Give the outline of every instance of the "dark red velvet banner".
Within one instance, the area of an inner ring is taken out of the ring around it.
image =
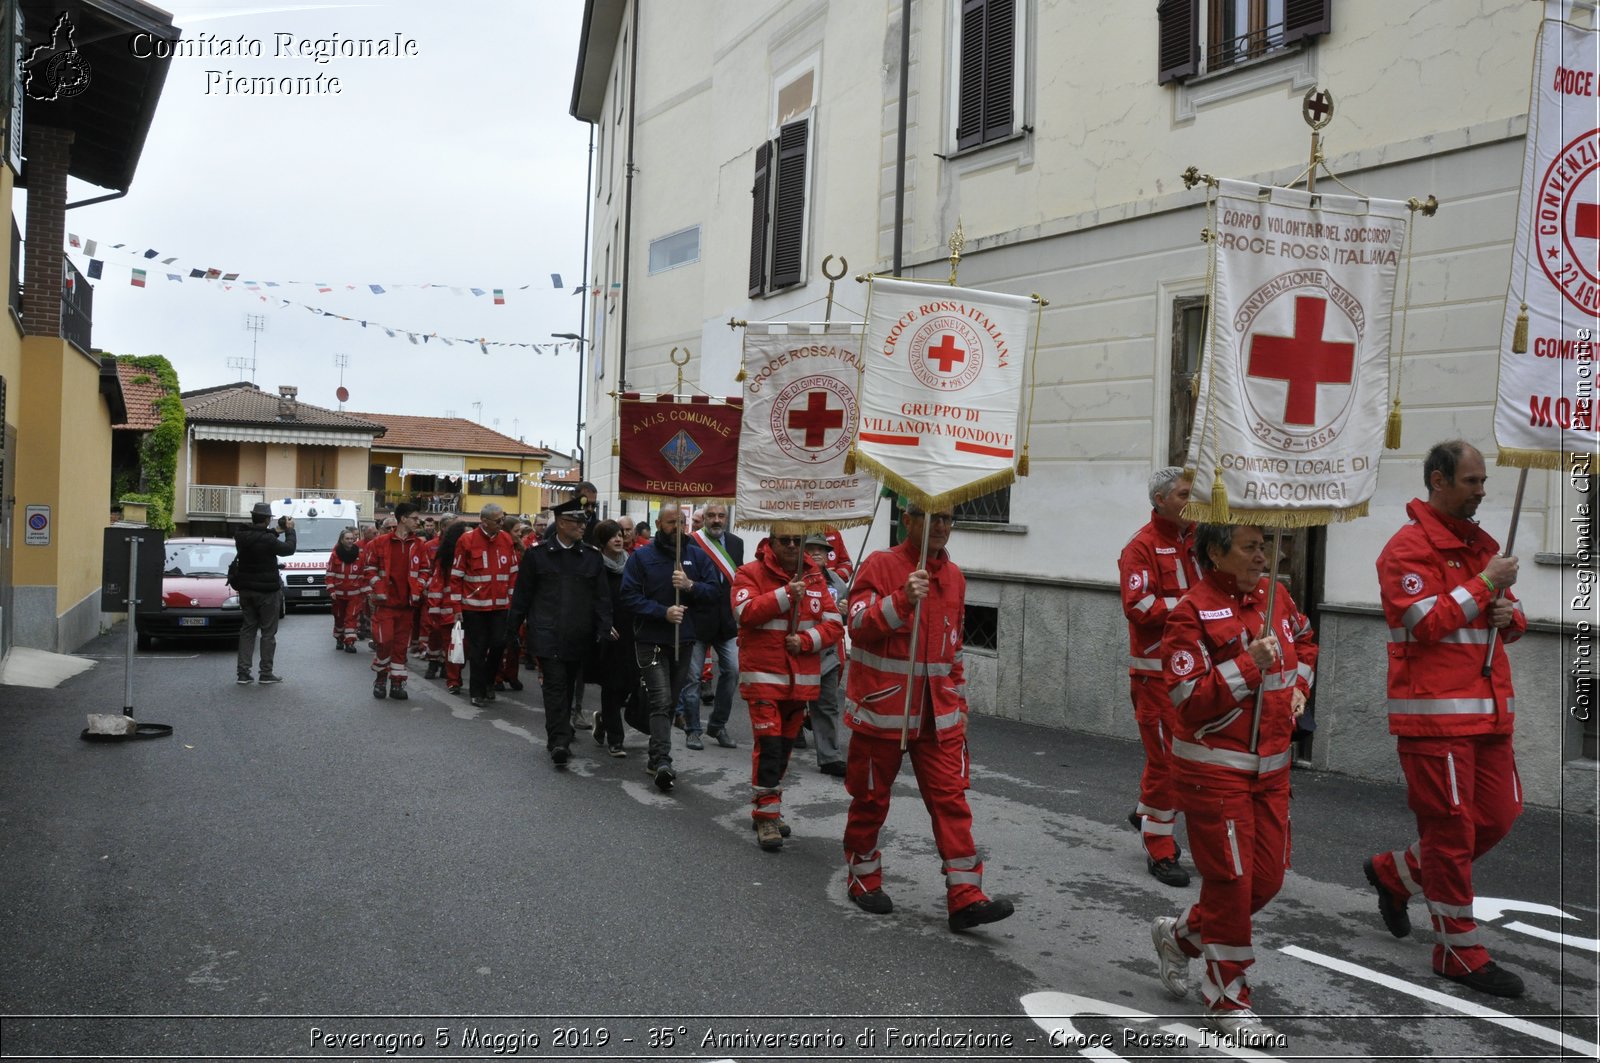
[[[732,499],[735,495],[742,402],[714,402],[705,396],[693,396],[684,401],[667,395],[647,399],[631,393],[623,395],[619,402],[619,490],[624,495],[641,495],[668,500]]]

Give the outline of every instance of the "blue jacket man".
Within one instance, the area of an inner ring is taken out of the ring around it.
[[[623,572],[621,601],[634,618],[635,656],[646,687],[650,709],[650,736],[646,770],[654,777],[658,790],[670,791],[676,778],[671,756],[671,719],[674,703],[688,672],[695,632],[688,606],[711,601],[718,592],[710,560],[685,537],[679,554],[680,509],[674,504],[663,505],[656,523],[656,538],[630,555]]]

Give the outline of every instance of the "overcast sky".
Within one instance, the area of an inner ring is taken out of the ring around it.
[[[577,357],[571,346],[559,352],[419,340],[425,334],[550,345],[550,333],[580,331],[584,209],[589,128],[568,114],[583,2],[575,0],[476,0],[458,5],[426,0],[377,0],[359,5],[166,0],[183,37],[259,41],[262,57],[219,55],[174,58],[129,196],[67,212],[67,231],[98,242],[105,275],[94,283],[94,343],[106,352],[166,355],[186,390],[239,380],[229,361],[253,354],[246,315],[262,314],[266,327],[257,335],[255,381],[264,391],[297,384],[301,400],[338,409],[336,354],[347,354],[348,410],[469,417],[511,435],[571,451],[577,416]],[[415,41],[416,55],[400,58],[276,57],[281,33],[301,39],[401,37]],[[238,77],[338,77],[340,92],[296,96],[225,93],[213,70]],[[233,290],[187,277],[191,267],[241,274]],[[115,242],[160,253],[148,262],[108,248]],[[485,289],[483,297],[416,287],[423,284]],[[368,327],[312,313],[307,306],[368,320]],[[105,191],[73,180],[69,202]],[[146,288],[129,283],[134,265],[147,269]],[[286,281],[329,282],[329,293]],[[247,292],[243,280],[284,285]],[[505,289],[505,306],[493,306],[492,288]],[[73,250],[75,265],[87,272],[87,256]],[[550,274],[559,273],[567,290],[555,291]]]

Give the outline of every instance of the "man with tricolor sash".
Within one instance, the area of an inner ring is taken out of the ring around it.
[[[696,637],[690,658],[689,679],[683,689],[680,702],[685,721],[686,744],[689,749],[703,748],[702,732],[724,749],[737,746],[727,729],[739,674],[738,631],[729,598],[736,570],[744,563],[744,541],[727,527],[729,512],[725,503],[712,501],[700,509],[704,523],[688,537],[710,560],[717,591],[712,600],[691,607]],[[700,686],[702,665],[708,654],[714,654],[717,674],[712,713],[702,728]]]

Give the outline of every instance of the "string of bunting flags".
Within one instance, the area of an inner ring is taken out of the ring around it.
[[[254,293],[262,303],[277,304],[278,309],[297,307],[318,316],[382,330],[389,339],[404,336],[415,346],[437,340],[449,347],[457,343],[475,345],[486,355],[489,347],[533,349],[536,353],[559,353],[563,348],[577,350],[577,341],[531,342],[492,340],[487,338],[443,335],[437,330],[407,328],[299,302],[271,290],[293,287],[313,287],[320,293],[350,291],[381,295],[404,289],[445,289],[458,296],[490,297],[494,306],[506,305],[506,291],[527,291],[534,286],[528,283],[514,288],[445,285],[436,283],[402,284],[309,282],[294,280],[259,280],[242,277],[241,273],[214,268],[186,267],[177,256],[162,257],[158,249],[139,250],[125,243],[108,243],[69,232],[66,242],[68,253],[86,257],[85,276],[93,280],[103,279],[108,259],[99,256],[110,250],[151,264],[150,268],[113,262],[113,269],[129,269],[131,287],[147,288],[153,275],[170,283],[201,281],[226,291]],[[551,273],[552,288],[564,291],[559,273]],[[582,284],[573,289],[582,292]]]

